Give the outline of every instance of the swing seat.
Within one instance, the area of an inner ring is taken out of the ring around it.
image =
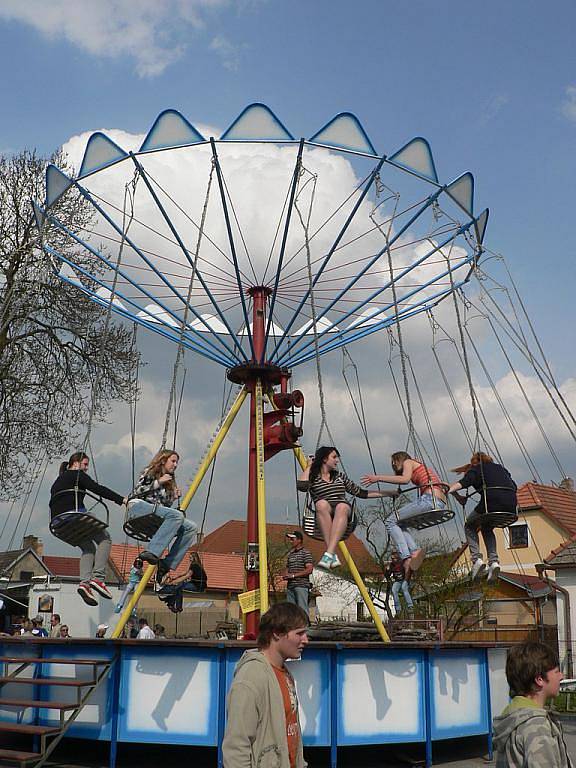
[[[123,526],[123,529],[127,536],[142,542],[149,542],[154,536],[164,521],[162,518],[153,513],[147,515],[143,515],[130,517],[130,508],[129,506]]]
[[[98,504],[103,507],[105,513],[103,517],[97,517],[84,508],[78,508],[78,487],[70,489],[63,489],[53,494],[53,498],[74,493],[76,498],[75,509],[51,517],[49,528],[52,535],[70,545],[78,546],[87,539],[107,529],[109,525],[109,510],[106,504],[101,498],[84,491],[84,497],[92,498],[95,502],[92,508]]]
[[[513,509],[504,510],[492,509],[488,508],[488,497],[487,492],[491,490],[496,491],[507,491],[514,494],[514,498],[516,498],[516,490],[510,487],[496,486],[485,486],[483,495],[486,512],[481,513],[481,523],[480,528],[486,527],[489,528],[505,528],[517,522],[519,513],[518,505]]]
[[[506,528],[518,521],[518,508],[512,511],[510,510],[500,511],[496,510],[492,511],[488,511],[482,514],[482,521],[480,527],[495,528]]]
[[[320,541],[325,541],[317,521],[316,509],[312,505],[307,505],[304,510],[302,523],[302,527],[306,535],[313,539]],[[343,535],[341,540],[345,540],[354,532],[358,521],[353,505],[349,517],[347,527]]]
[[[399,520],[398,526],[403,530],[408,528],[418,530],[423,530],[448,522],[454,518],[454,511],[447,507],[440,509],[433,509],[421,514],[412,516],[408,518]]]
[[[69,511],[58,515],[52,518],[49,525],[50,532],[57,538],[72,546],[78,546],[95,534],[100,533],[108,528],[108,514],[105,521],[97,518],[85,511]]]
[[[447,504],[443,508],[435,507],[425,512],[411,516],[407,518],[399,519],[398,524],[401,530],[409,529],[420,530],[424,530],[448,522],[454,518],[455,514],[453,510]],[[443,492],[446,493],[449,487],[446,483],[440,483]],[[416,490],[418,486],[413,486],[402,491],[404,493]],[[438,487],[438,484],[434,484]]]

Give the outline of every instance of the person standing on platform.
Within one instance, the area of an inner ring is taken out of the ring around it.
[[[138,622],[139,626],[139,630],[137,635],[137,639],[146,640],[155,639],[155,634],[153,630],[149,626],[147,619],[141,617]]]
[[[309,592],[311,587],[310,576],[313,570],[313,559],[311,554],[303,545],[303,534],[299,529],[285,535],[292,545],[287,557],[287,569],[282,578],[286,581],[287,602],[297,605],[308,614]]]
[[[573,768],[564,739],[561,726],[554,718],[546,707],[546,702],[558,695],[563,674],[560,670],[558,655],[549,646],[538,642],[527,642],[515,646],[509,651],[506,663],[506,676],[510,689],[511,702],[498,717],[494,718],[494,746],[496,750],[496,768]]]
[[[258,638],[258,648],[246,651],[238,662],[228,697],[228,718],[222,747],[224,768],[305,768],[302,746],[302,739],[294,680],[285,663],[288,659],[299,659],[308,642],[307,630],[308,618],[306,612],[294,604],[285,602],[274,605],[261,617]]]
[[[61,618],[59,614],[55,613],[51,615],[50,624],[50,632],[49,634],[50,638],[60,638],[61,622]]]
[[[387,567],[385,572],[386,578],[392,580],[392,586],[391,590],[395,609],[395,613],[397,617],[401,614],[402,608],[400,593],[403,594],[409,616],[413,618],[414,610],[414,604],[409,589],[409,584],[406,578],[402,561],[398,552],[394,550],[391,555],[391,560]]]

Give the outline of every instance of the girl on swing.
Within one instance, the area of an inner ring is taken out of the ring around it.
[[[468,497],[457,493],[461,490],[472,487],[480,493],[480,501],[465,520],[464,529],[472,561],[471,576],[473,580],[479,577],[484,573],[486,566],[482,558],[479,546],[479,530],[481,530],[487,552],[488,564],[487,581],[496,581],[500,568],[496,539],[493,527],[483,526],[483,515],[487,512],[495,511],[515,514],[517,508],[516,485],[507,469],[494,461],[490,456],[482,452],[475,452],[468,463],[451,471],[464,475],[461,479],[450,486],[449,491],[464,507]]]
[[[316,566],[327,570],[338,568],[341,563],[335,551],[346,530],[352,511],[351,506],[346,497],[347,493],[359,498],[372,498],[393,497],[397,494],[392,491],[370,491],[363,489],[338,470],[340,455],[334,446],[324,446],[317,449],[315,455],[311,457],[297,484],[298,491],[308,492],[315,507],[318,523],[326,545],[326,550]]]
[[[61,464],[58,477],[51,487],[50,510],[52,523],[57,529],[59,515],[69,512],[79,512],[88,514],[84,506],[85,493],[90,493],[121,505],[125,504],[127,499],[114,491],[96,482],[88,475],[89,458],[85,452],[76,452],[71,455],[69,459]],[[107,599],[111,599],[112,595],[105,584],[106,570],[112,542],[109,532],[105,529],[97,532],[87,533],[85,540],[78,545],[81,549],[80,568],[80,583],[76,591],[87,605],[97,606],[98,602],[94,596],[94,592]]]
[[[382,475],[370,474],[362,476],[362,485],[369,485],[379,482],[383,482],[401,485],[412,484],[418,488],[419,494],[418,499],[401,507],[398,513],[398,520],[393,513],[385,520],[385,527],[402,560],[405,574],[408,580],[412,572],[419,568],[424,557],[424,550],[418,546],[413,537],[407,529],[410,528],[410,518],[446,507],[445,484],[441,482],[435,471],[412,457],[405,451],[392,453],[391,464],[395,475]]]
[[[162,449],[154,457],[142,473],[128,503],[128,514],[131,519],[152,514],[162,519],[162,523],[148,545],[148,549],[140,553],[140,559],[158,567],[157,578],[158,584],[170,570],[177,567],[193,543],[198,528],[193,521],[186,519],[183,512],[171,506],[181,495],[175,480],[175,471],[179,462],[179,453],[169,449]],[[162,554],[174,539],[166,557],[162,560]]]

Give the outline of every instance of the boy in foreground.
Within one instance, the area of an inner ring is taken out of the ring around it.
[[[556,696],[563,678],[556,653],[546,645],[538,642],[528,642],[514,647],[509,651],[506,666],[506,675],[512,700],[499,717],[494,718],[494,744],[496,751],[496,768],[573,768],[567,749],[560,724],[556,722],[545,707],[546,700]]]
[[[305,768],[294,679],[284,664],[289,659],[299,659],[308,641],[307,633],[308,615],[299,607],[290,603],[278,603],[270,608],[261,618],[256,649],[246,651],[238,662],[228,697],[227,723],[223,744],[223,768]]]

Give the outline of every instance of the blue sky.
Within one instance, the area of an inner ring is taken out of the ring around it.
[[[233,3],[222,0],[87,3],[62,0],[49,3],[0,1],[0,65],[5,74],[0,85],[3,118],[0,127],[0,149],[11,152],[30,146],[47,153],[76,133],[107,126],[143,133],[162,109],[175,106],[192,120],[225,128],[247,103],[260,100],[271,106],[296,135],[309,135],[340,110],[356,112],[378,149],[389,153],[416,134],[430,140],[442,179],[450,179],[467,169],[475,173],[478,203],[492,208],[488,244],[507,255],[526,295],[546,313],[541,328],[551,354],[560,357],[564,349],[556,331],[573,294],[574,267],[572,233],[576,129],[576,77],[573,31],[576,27],[576,8],[567,0],[547,6],[535,1],[467,3],[459,1],[419,2],[288,2],[249,0]],[[88,19],[87,9],[94,5],[101,10]]]
[[[574,43],[576,7],[568,0],[546,5],[534,0],[467,2],[462,0],[406,1],[278,0],[101,0],[97,3],[80,0],[0,0],[0,99],[3,106],[0,128],[0,152],[8,153],[34,147],[46,155],[76,134],[107,127],[144,134],[162,109],[177,108],[193,122],[226,128],[246,105],[257,100],[268,104],[296,136],[310,136],[339,111],[355,112],[378,150],[390,154],[418,134],[430,140],[441,181],[449,181],[468,169],[475,175],[477,207],[492,209],[486,244],[506,257],[561,381],[574,377],[573,344],[566,344],[575,323],[573,214],[576,170],[576,58]],[[109,459],[109,472],[114,473],[114,459]]]

